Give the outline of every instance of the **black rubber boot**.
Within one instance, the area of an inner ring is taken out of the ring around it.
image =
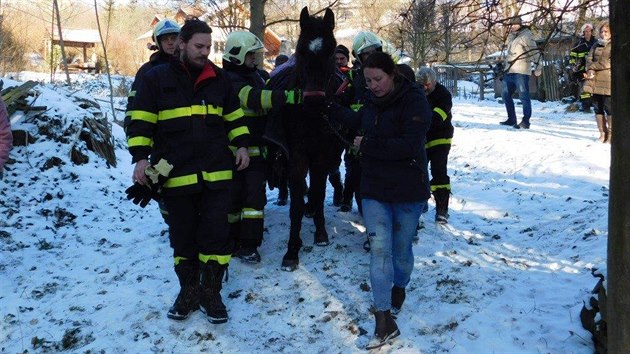
[[[433,192],[436,204],[436,214],[435,219],[436,223],[441,224],[447,224],[449,216],[448,212],[448,208],[450,195],[450,191],[446,189],[439,189]]]
[[[214,324],[226,323],[228,320],[228,315],[227,310],[222,300],[220,292],[222,288],[223,279],[228,265],[221,265],[215,261],[208,261],[208,263],[201,263],[201,289],[200,308],[207,316],[209,321]]]
[[[374,314],[376,324],[375,325],[375,329],[374,336],[369,342],[366,348],[368,350],[374,349],[382,346],[391,340],[399,336],[400,334],[398,327],[389,310],[385,311],[376,311]]]
[[[180,260],[175,269],[180,285],[180,291],[174,303],[168,311],[167,313],[167,317],[174,320],[184,320],[188,318],[191,313],[199,309],[200,294],[199,279],[199,269],[197,261]]]

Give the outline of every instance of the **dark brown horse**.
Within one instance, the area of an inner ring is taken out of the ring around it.
[[[300,234],[304,213],[305,177],[310,173],[310,185],[309,200],[314,210],[313,218],[315,226],[314,243],[319,246],[329,246],[328,234],[325,228],[324,205],[326,181],[327,175],[338,151],[339,142],[327,121],[323,119],[319,109],[307,102],[323,101],[326,96],[332,97],[341,83],[340,77],[335,73],[334,50],[337,44],[333,33],[334,25],[334,13],[327,8],[323,17],[310,16],[305,6],[300,15],[300,31],[295,54],[295,64],[278,73],[271,79],[269,86],[273,89],[292,90],[303,93],[305,103],[285,106],[277,112],[273,112],[265,137],[282,147],[289,159],[288,168],[290,199],[290,232],[287,252],[283,258],[282,270],[294,271],[299,264],[299,251],[302,245]]]

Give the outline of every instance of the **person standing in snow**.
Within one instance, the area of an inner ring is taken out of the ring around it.
[[[419,216],[426,207],[430,192],[426,166],[425,138],[431,123],[431,111],[423,90],[402,76],[390,55],[377,51],[362,60],[363,74],[369,91],[360,110],[356,111],[331,102],[325,109],[330,118],[363,133],[354,138],[354,145],[359,151],[362,168],[361,188],[363,215],[371,247],[370,266],[370,277],[375,309],[375,332],[366,349],[378,348],[401,333],[391,313],[400,311],[405,298],[405,289],[410,280],[414,262],[412,244]]]
[[[9,157],[9,153],[12,148],[13,144],[13,138],[8,114],[6,106],[1,97],[0,99],[0,180],[2,178],[4,167]]]
[[[583,91],[584,82],[585,80],[584,75],[586,71],[586,57],[592,46],[596,43],[596,39],[592,34],[594,28],[592,24],[586,23],[581,28],[582,35],[579,39],[573,46],[570,52],[570,56],[569,63],[571,66],[573,74],[573,78],[578,84],[578,98],[580,102],[580,106],[579,110],[581,111],[590,113],[591,109],[591,94]]]
[[[243,119],[250,132],[250,145],[248,149],[250,160],[249,168],[234,173],[234,179],[232,205],[228,218],[230,225],[230,234],[235,243],[235,256],[245,262],[250,263],[259,263],[261,259],[258,249],[262,243],[264,227],[264,208],[267,202],[266,195],[265,169],[266,163],[267,147],[262,138],[268,118],[264,109],[250,109],[245,106],[243,110],[245,115]],[[266,83],[256,65],[256,53],[264,50],[264,46],[261,40],[253,34],[247,31],[235,31],[228,34],[223,55],[223,68],[232,82],[233,91],[235,95],[240,95],[241,89],[245,88],[241,93],[247,97],[252,89],[262,90]],[[261,91],[257,91],[259,96],[256,100],[261,101],[265,99]],[[236,147],[231,147],[235,151]]]
[[[599,34],[600,38],[597,42],[591,49],[586,58],[586,67],[584,91],[593,94],[593,101],[595,108],[595,116],[600,136],[598,140],[602,142],[611,143],[612,133],[612,117],[611,92],[611,39],[612,35],[610,29],[609,24],[606,20],[599,25]]]
[[[223,278],[231,258],[233,244],[229,236],[228,214],[234,163],[239,171],[248,167],[249,157],[247,152],[249,132],[243,121],[243,112],[226,73],[207,59],[212,45],[211,29],[205,21],[187,20],[181,29],[178,44],[179,54],[167,65],[156,66],[147,72],[139,86],[130,116],[131,120],[127,130],[129,150],[134,164],[133,180],[137,185],[152,185],[146,174],[148,167],[156,167],[165,161],[172,167],[160,189],[169,214],[169,237],[173,252],[175,271],[180,283],[180,292],[166,315],[171,319],[180,320],[188,318],[189,314],[199,308],[206,314],[209,321],[215,324],[228,322],[228,313],[220,294]],[[236,149],[234,155],[227,145],[233,145]]]
[[[174,54],[177,47],[177,38],[181,27],[175,22],[169,19],[165,19],[158,22],[153,29],[153,40],[155,45],[150,48],[159,50],[151,55],[149,61],[142,65],[137,72],[129,93],[125,116],[123,125],[125,132],[131,120],[130,114],[133,109],[133,104],[137,90],[140,85],[144,75],[152,68],[158,65],[167,64]],[[166,224],[168,225],[168,213],[164,202],[160,199],[158,202],[160,212]]]
[[[431,178],[430,182],[431,190],[435,199],[436,207],[435,221],[440,224],[444,224],[448,223],[448,208],[451,191],[450,177],[448,175],[447,163],[454,131],[451,112],[452,104],[452,95],[444,86],[437,81],[437,76],[434,70],[428,67],[422,67],[418,72],[417,77],[417,81],[424,90],[428,101],[433,110],[433,115],[430,129],[427,133],[427,140],[425,146],[428,160],[430,164]]]
[[[530,129],[530,120],[532,113],[529,89],[529,80],[532,69],[532,63],[536,63],[535,75],[539,77],[542,73],[542,68],[540,62],[540,53],[535,42],[532,37],[532,34],[528,26],[523,26],[521,17],[512,17],[508,22],[508,28],[509,34],[507,40],[506,56],[504,65],[505,71],[503,78],[503,86],[502,97],[506,108],[508,119],[499,123],[505,125],[511,126],[516,129]],[[519,91],[519,95],[523,108],[523,116],[520,123],[517,122],[514,104],[512,96],[517,89]]]

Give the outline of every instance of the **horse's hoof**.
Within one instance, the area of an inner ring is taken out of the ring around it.
[[[330,245],[330,243],[327,232],[323,231],[324,232],[316,232],[315,235],[314,240],[314,244],[318,246],[326,246]]]
[[[298,268],[299,264],[299,259],[283,259],[281,267],[281,270],[289,272],[293,272],[294,271]]]

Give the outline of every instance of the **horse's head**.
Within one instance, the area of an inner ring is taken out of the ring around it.
[[[334,51],[336,46],[336,42],[333,31],[334,29],[334,14],[328,7],[323,17],[310,16],[307,7],[303,7],[300,16],[300,34],[297,42],[296,51],[296,65],[297,69],[306,80],[301,83],[307,86],[313,86],[322,90],[326,84],[326,80],[334,73]]]

